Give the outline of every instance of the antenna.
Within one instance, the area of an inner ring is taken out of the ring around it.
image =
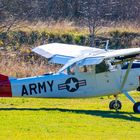
[[[107,40],[106,43],[105,47],[105,51],[108,51],[109,40]]]

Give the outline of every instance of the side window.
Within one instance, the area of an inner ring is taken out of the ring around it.
[[[100,73],[109,71],[109,67],[105,62],[104,60],[102,63],[96,65],[95,69],[96,73]]]
[[[87,67],[85,66],[80,67],[78,68],[79,70],[79,72],[87,72]]]
[[[90,66],[85,66],[79,67],[79,72],[85,72],[83,73],[89,72],[87,73],[93,72],[94,68],[94,66],[92,65],[88,65]]]

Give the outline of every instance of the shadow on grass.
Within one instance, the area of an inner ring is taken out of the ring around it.
[[[105,118],[113,118],[126,120],[140,122],[140,118],[133,116],[135,114],[131,112],[132,113],[126,112],[119,112],[109,111],[93,110],[84,110],[72,109],[56,108],[0,108],[0,111],[14,111],[12,110],[16,111],[14,110],[23,111],[56,111],[65,112],[69,112],[73,113],[82,114],[94,116],[99,116]]]

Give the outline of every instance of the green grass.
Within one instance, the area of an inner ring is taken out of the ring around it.
[[[112,97],[108,98],[108,97],[99,98],[75,99],[52,99],[36,98],[38,99],[32,98],[0,98],[0,140],[31,140],[31,139],[35,140],[62,139],[78,139],[82,140],[99,139],[119,140],[126,139],[128,140],[135,139],[135,140],[140,139],[140,115],[133,113],[132,109],[133,105],[131,102],[122,95],[121,94],[120,99],[122,102],[123,107],[121,111],[117,113],[114,111],[109,111],[108,106],[109,102],[113,99]],[[140,97],[138,93],[131,93],[135,99],[140,100]]]

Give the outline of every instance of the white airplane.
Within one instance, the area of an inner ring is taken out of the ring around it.
[[[33,77],[21,78],[12,78],[4,75],[0,75],[0,97],[40,97],[63,98],[81,98],[90,97],[105,96],[114,95],[115,99],[109,103],[109,108],[112,109],[118,110],[122,107],[121,103],[118,99],[118,95],[122,93],[134,104],[133,109],[135,113],[140,113],[140,102],[136,102],[129,94],[129,91],[136,90],[140,91],[140,61],[139,61],[140,48],[135,48],[115,50],[108,50],[106,45],[105,49],[94,48],[83,46],[62,44],[60,43],[53,43],[44,45],[37,47],[33,49],[34,52],[47,58],[50,63],[60,64],[64,65],[57,73],[51,74],[46,74],[38,76]]]

